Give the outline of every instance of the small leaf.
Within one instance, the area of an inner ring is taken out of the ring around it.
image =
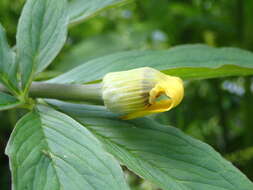
[[[22,104],[21,102],[14,97],[10,95],[0,92],[0,111],[3,110],[14,108]]]
[[[48,66],[59,52],[65,42],[67,34],[67,28],[68,18],[66,9],[66,4],[65,0],[28,0],[24,7],[19,21],[17,35],[17,55],[20,66],[22,81],[22,86],[27,92],[33,78],[36,73],[40,72]]]
[[[1,82],[10,90],[15,93],[16,92],[18,92],[17,73],[17,65],[15,62],[15,54],[11,49],[8,44],[6,36],[5,31],[1,24],[0,25],[0,82]]]
[[[214,48],[203,45],[185,45],[172,48],[168,50],[144,51],[137,51],[123,52],[114,54],[91,60],[84,64],[56,78],[51,80],[51,82],[64,83],[85,83],[101,79],[105,74],[109,72],[126,70],[148,66],[160,70],[164,73],[181,77],[185,79],[194,79],[203,78],[201,79],[231,76],[236,76],[253,75],[253,54],[247,51],[235,48]]]
[[[240,190],[253,190],[253,183],[243,174],[229,162],[226,160],[210,146],[185,134],[176,128],[159,124],[152,120],[147,118],[129,121],[124,121],[119,119],[113,114],[107,111],[101,106],[84,105],[60,102],[61,101],[50,100],[49,103],[54,106],[70,115],[89,128],[104,144],[108,151],[121,161],[126,166],[139,175],[149,180],[159,186],[164,190]]]
[[[72,23],[79,22],[90,16],[96,12],[106,7],[114,5],[125,1],[127,0],[71,0],[69,3],[69,10],[70,22]]]
[[[82,190],[86,189],[103,190],[129,190],[123,178],[123,175],[119,165],[112,156],[105,152],[98,140],[86,129],[78,123],[69,117],[48,107],[43,106],[39,106],[36,111],[31,112],[25,116],[19,121],[14,130],[8,143],[6,151],[10,159],[10,164],[12,172],[12,176],[13,190],[54,190],[58,189],[65,190]]]

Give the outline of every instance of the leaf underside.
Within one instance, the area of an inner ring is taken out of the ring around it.
[[[70,115],[92,131],[101,141],[110,153],[120,160],[122,164],[126,165],[130,169],[139,175],[151,181],[165,190],[193,190],[197,189],[210,190],[253,190],[253,185],[244,174],[243,174],[229,162],[224,159],[210,146],[185,134],[176,128],[162,125],[157,123],[150,119],[145,118],[128,121],[124,121],[119,119],[113,114],[107,111],[101,106],[82,105],[78,104],[66,103],[54,100],[47,101],[56,108]]]
[[[12,173],[13,190],[55,190],[59,189],[63,190],[120,190],[129,190],[123,178],[123,175],[119,165],[112,156],[105,152],[99,141],[86,129],[69,117],[48,107],[43,106],[39,106],[36,111],[29,113],[20,120],[16,126],[7,145],[6,154],[9,156]]]
[[[85,19],[89,17],[98,11],[105,8],[109,6],[109,7],[122,2],[127,1],[125,0],[84,0],[71,0],[69,3],[68,7],[69,9],[68,13],[70,17],[70,23],[73,23],[80,22]]]
[[[17,92],[18,91],[17,72],[17,65],[15,61],[15,54],[9,46],[7,40],[6,34],[4,28],[3,28],[0,23],[0,82],[4,84],[9,90]]]
[[[67,5],[66,0],[28,0],[25,5],[22,12],[21,16],[19,20],[17,32],[17,58],[19,62],[23,88],[28,88],[33,78],[36,73],[40,72],[48,66],[59,52],[65,42],[67,34],[67,26],[68,22]]]
[[[14,108],[22,104],[21,102],[14,97],[8,94],[0,92],[0,111]]]
[[[247,51],[235,48],[214,48],[203,45],[182,45],[166,50],[133,51],[127,52],[123,52],[114,54],[91,60],[77,67],[70,71],[50,80],[50,82],[65,83],[86,83],[102,79],[105,74],[109,72],[119,71],[132,69],[142,67],[151,67],[160,70],[164,73],[181,77],[185,79],[203,79],[219,77],[253,75],[253,54]]]

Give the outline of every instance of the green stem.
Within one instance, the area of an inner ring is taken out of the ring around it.
[[[37,82],[33,82],[30,88],[29,92],[29,96],[35,98],[44,98],[55,99],[73,101],[84,102],[88,102],[102,105],[103,103],[101,92],[101,84],[77,85],[79,84],[59,84],[51,83]],[[0,91],[5,92],[10,92],[4,86],[0,86]]]

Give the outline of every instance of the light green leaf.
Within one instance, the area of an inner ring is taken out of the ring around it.
[[[10,159],[10,164],[12,172],[12,178],[13,190],[58,190],[56,189],[67,190],[128,190],[119,165],[112,156],[105,152],[99,141],[85,128],[71,118],[50,108],[43,106],[39,106],[36,111],[29,113],[20,120],[16,126],[9,140],[6,151]]]
[[[79,22],[85,19],[90,16],[96,12],[109,6],[113,6],[113,5],[121,3],[128,0],[69,0],[69,9],[70,23],[74,23]]]
[[[48,66],[59,52],[65,42],[67,34],[67,28],[68,20],[66,4],[66,0],[28,0],[24,7],[19,21],[17,33],[17,54],[21,72],[23,89],[24,87],[27,92],[33,78],[36,73],[40,72]]]
[[[109,72],[133,69],[135,68],[148,66],[162,71],[167,74],[179,76],[185,79],[195,79],[202,78],[202,79],[219,77],[253,75],[253,54],[247,51],[235,48],[214,48],[203,45],[185,45],[172,48],[168,50],[146,51],[134,51],[117,53],[92,60],[56,78],[51,80],[52,82],[63,83],[85,83],[101,79],[105,74]]]
[[[139,175],[149,180],[159,186],[164,190],[253,190],[253,185],[248,178],[230,163],[226,160],[210,146],[185,134],[176,128],[159,124],[152,120],[147,118],[138,119],[129,121],[124,121],[119,119],[113,114],[107,111],[101,106],[95,106],[66,103],[49,99],[50,104],[63,111],[75,118],[84,125],[88,127],[104,144],[108,151],[121,161],[126,166]]]
[[[22,104],[21,102],[14,97],[5,93],[0,92],[0,112],[1,110],[5,110],[9,109],[14,108]]]
[[[9,46],[7,40],[5,31],[1,24],[0,25],[0,82],[2,82],[7,88],[13,92],[17,92],[18,91],[17,75],[17,65],[15,62],[15,55],[14,53]]]

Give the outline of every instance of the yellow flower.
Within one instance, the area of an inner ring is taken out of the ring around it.
[[[167,111],[178,105],[181,101],[183,97],[184,93],[184,89],[182,80],[180,78],[164,74],[152,68],[146,67],[135,69],[127,71],[115,72],[106,74],[103,79],[103,85],[102,94],[105,106],[111,111],[123,115],[121,119],[131,119],[144,116],[149,114],[162,112]]]

